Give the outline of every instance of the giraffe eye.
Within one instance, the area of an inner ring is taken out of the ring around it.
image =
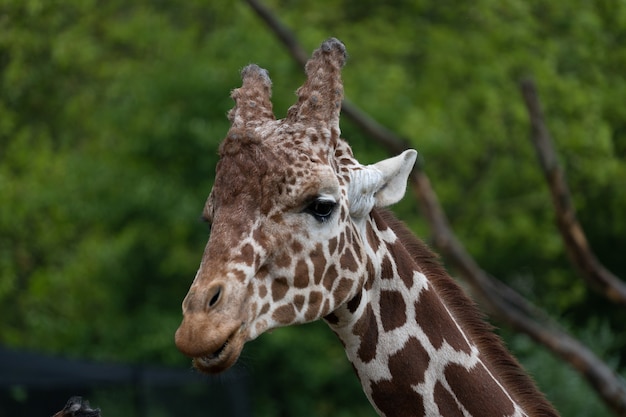
[[[331,216],[336,205],[335,201],[320,198],[316,198],[306,207],[304,211],[310,214],[317,220],[320,222],[326,221]]]

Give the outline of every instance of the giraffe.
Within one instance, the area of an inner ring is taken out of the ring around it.
[[[246,342],[273,328],[323,319],[338,336],[371,404],[380,416],[558,416],[480,314],[475,306],[446,272],[434,254],[385,208],[402,199],[417,153],[413,150],[368,166],[357,162],[347,142],[340,137],[339,119],[343,90],[341,71],[346,59],[345,46],[333,37],[316,49],[304,68],[308,79],[297,91],[298,98],[283,120],[274,117],[271,100],[271,81],[266,70],[252,64],[242,69],[242,86],[231,93],[236,106],[227,114],[232,126],[220,146],[215,181],[204,208],[203,217],[212,227],[199,269],[182,304],[183,319],[175,335],[176,346],[201,372],[221,373],[236,362]]]

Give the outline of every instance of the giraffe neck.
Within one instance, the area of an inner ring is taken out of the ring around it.
[[[482,320],[472,303],[446,273],[432,253],[397,221],[388,213],[374,210],[366,223],[363,238],[369,251],[370,265],[361,290],[355,298],[326,318],[327,322],[342,341],[368,398],[382,416],[521,416],[534,414],[532,408],[542,415],[556,415],[499,340]],[[519,398],[522,392],[531,392],[532,399]],[[509,384],[516,379],[517,388],[510,389]]]

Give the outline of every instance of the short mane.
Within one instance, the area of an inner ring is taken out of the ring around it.
[[[470,299],[456,282],[447,274],[438,257],[399,220],[388,210],[374,209],[374,218],[377,212],[383,220],[395,233],[421,269],[463,329],[467,331],[470,338],[476,343],[488,366],[500,377],[502,382],[524,411],[534,416],[558,416],[558,414],[537,388],[531,377],[526,373],[516,359],[509,353],[500,337],[493,332],[493,327],[489,324],[474,302]]]

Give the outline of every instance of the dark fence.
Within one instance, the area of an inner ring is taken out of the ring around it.
[[[190,369],[180,369],[161,367],[101,363],[46,356],[34,353],[0,348],[0,416],[13,417],[21,416],[38,417],[47,417],[62,409],[68,399],[72,396],[80,396],[90,401],[92,408],[101,408],[103,417],[122,417],[217,416],[250,417],[251,413],[247,377],[245,372],[236,368],[218,376],[212,377],[201,375]]]

